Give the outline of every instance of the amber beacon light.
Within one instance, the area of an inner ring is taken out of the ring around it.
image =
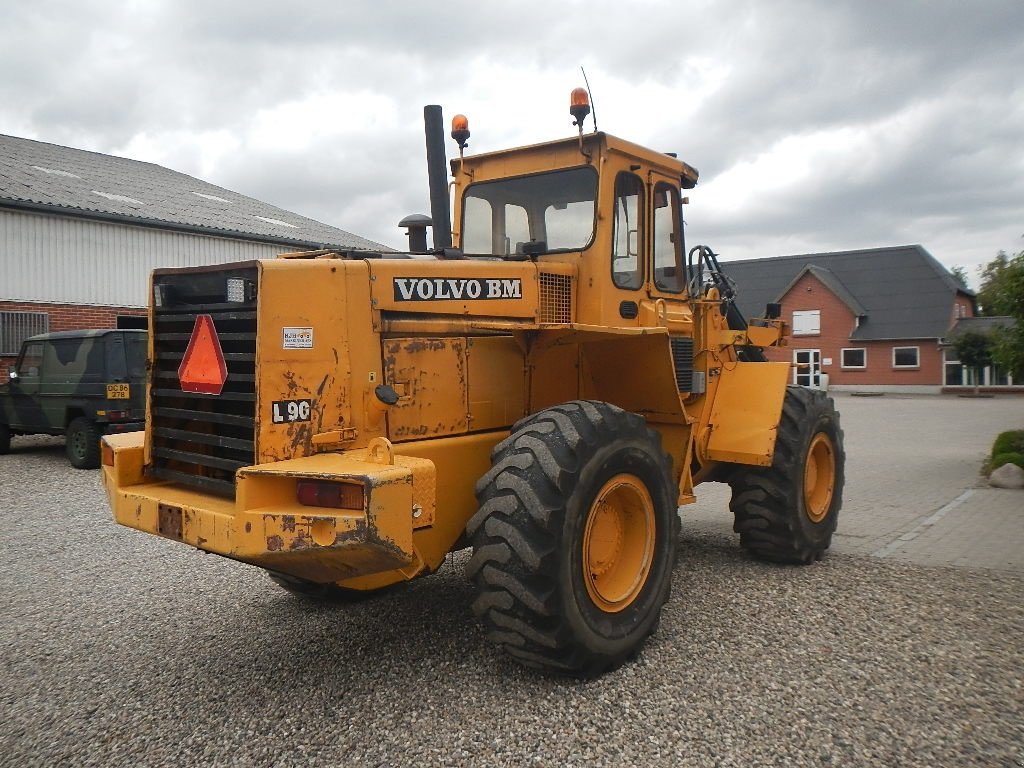
[[[470,136],[469,123],[468,119],[465,115],[457,114],[452,118],[452,125],[451,136],[457,143],[460,149],[460,153],[466,148]]]
[[[572,90],[570,100],[570,112],[574,119],[574,125],[578,126],[581,133],[583,129],[583,121],[591,111],[589,96],[587,90],[581,87],[578,87]]]

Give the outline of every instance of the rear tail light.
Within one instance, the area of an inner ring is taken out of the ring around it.
[[[106,412],[107,419],[123,419],[128,418],[129,412],[125,410],[111,410]]]
[[[301,505],[310,506],[360,510],[364,509],[364,500],[365,494],[364,487],[359,484],[328,481],[298,480],[297,485],[297,499]]]

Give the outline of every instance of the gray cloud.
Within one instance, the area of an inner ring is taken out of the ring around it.
[[[568,94],[584,64],[593,83],[602,128],[659,149],[673,149],[703,172],[687,216],[690,240],[707,240],[729,257],[769,256],[804,249],[836,249],[920,242],[945,263],[976,264],[1000,250],[1024,248],[1024,157],[1019,136],[1024,135],[1024,7],[1016,0],[868,3],[803,1],[686,3],[644,2],[396,3],[252,2],[242,5],[214,0],[121,5],[53,2],[11,3],[0,36],[0,131],[116,154],[144,145],[149,159],[388,244],[401,245],[398,218],[427,208],[420,107],[433,101],[472,115],[475,151],[569,134],[564,95],[555,106],[545,88]],[[811,161],[811,171],[794,184],[778,178],[748,178],[753,191],[739,207],[722,205],[714,186],[782,151],[795,162]],[[270,119],[278,121],[274,141],[255,131]],[[334,95],[343,98],[328,116],[317,112]],[[313,121],[333,121],[321,130],[308,130]]]

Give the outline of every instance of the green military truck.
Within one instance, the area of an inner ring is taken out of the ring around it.
[[[0,386],[0,454],[9,453],[12,435],[39,434],[66,435],[66,450],[69,462],[78,469],[95,469],[100,463],[99,436],[109,433],[144,429],[147,332],[142,330],[79,330],[36,335],[24,341],[15,366],[9,369],[9,382]]]

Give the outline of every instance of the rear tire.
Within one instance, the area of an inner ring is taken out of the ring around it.
[[[769,467],[739,467],[728,479],[733,491],[730,507],[735,517],[734,530],[740,534],[741,545],[758,558],[775,562],[807,564],[819,559],[830,546],[842,501],[845,456],[842,431],[832,399],[822,392],[792,386],[787,388],[777,436],[773,464]]]
[[[583,677],[595,676],[635,657],[658,624],[662,607],[669,596],[679,528],[670,457],[661,449],[659,434],[647,428],[643,418],[604,402],[572,401],[540,412],[515,424],[511,435],[492,450],[492,468],[476,485],[480,509],[466,526],[475,550],[466,570],[479,592],[472,608],[492,641],[526,666]]]
[[[392,589],[395,585],[373,590],[359,590],[340,587],[332,583],[323,584],[282,573],[267,571],[269,579],[286,591],[309,600],[329,602],[359,602],[378,595],[382,592]]]
[[[10,427],[6,424],[0,423],[0,455],[8,454],[10,450],[11,434]]]
[[[79,469],[97,469],[100,464],[100,458],[99,431],[95,423],[85,417],[77,417],[69,425],[66,435],[66,451],[68,459],[72,466]]]

